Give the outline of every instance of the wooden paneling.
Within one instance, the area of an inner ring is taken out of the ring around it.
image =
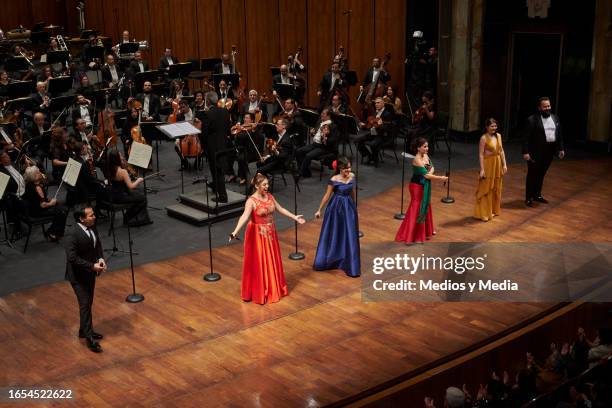
[[[316,91],[321,78],[330,65],[339,45],[344,45],[350,57],[350,68],[356,71],[360,80],[369,67],[373,56],[391,52],[393,59],[389,67],[394,83],[403,94],[403,65],[405,42],[405,2],[398,0],[336,0],[328,1],[306,0],[266,0],[257,2],[252,0],[187,0],[180,3],[145,0],[124,1],[120,0],[88,0],[86,12],[86,26],[99,29],[103,34],[112,36],[115,41],[124,28],[139,40],[147,39],[152,47],[147,58],[155,67],[166,46],[171,47],[178,59],[219,57],[223,53],[229,53],[232,45],[238,46],[237,66],[248,86],[263,91],[271,87],[270,67],[285,63],[288,55],[295,53],[298,46],[303,46],[302,62],[307,66],[306,78],[307,82],[306,104],[318,106]],[[347,10],[351,10],[351,43],[346,45],[348,30]],[[351,91],[351,100],[355,99],[357,92],[356,88]]]
[[[5,33],[12,29],[16,28],[22,25],[26,28],[31,28],[33,24],[33,21],[31,9],[31,3],[27,1],[3,1],[2,10],[0,13],[0,27]]]
[[[308,62],[308,82],[309,86],[306,94],[310,105],[318,106],[317,87],[323,75],[329,67],[336,48],[335,27],[336,23],[334,2],[328,2],[313,0],[308,0],[307,5],[307,20],[308,18],[307,30],[308,34],[307,41],[309,45]]]
[[[248,34],[246,38],[246,48],[248,59],[248,87],[257,89],[261,92],[266,91],[271,88],[271,75],[269,67],[278,65],[281,58],[279,47],[279,27],[278,0],[261,0],[259,1],[246,1],[246,31]],[[240,64],[238,68],[243,74],[247,66]]]

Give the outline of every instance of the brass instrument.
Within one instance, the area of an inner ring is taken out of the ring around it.
[[[68,51],[68,48],[62,35],[57,35],[56,38],[60,51]]]
[[[32,51],[26,51],[25,55],[20,49],[19,54],[23,57],[24,57],[31,67],[34,67],[34,65],[31,61],[34,57],[34,52]]]

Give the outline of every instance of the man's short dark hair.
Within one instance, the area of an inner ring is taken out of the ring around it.
[[[76,206],[75,206],[73,214],[76,221],[80,222],[81,218],[85,218],[86,216],[86,210],[89,209],[93,209],[91,205],[81,204]]]
[[[545,101],[549,101],[550,103],[550,98],[547,96],[543,96],[538,99],[538,108],[541,104],[541,102]]]

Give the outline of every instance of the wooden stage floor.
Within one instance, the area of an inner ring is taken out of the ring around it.
[[[361,302],[360,279],[347,278],[341,271],[313,272],[311,266],[322,221],[313,221],[300,228],[301,248],[306,254],[306,261],[284,261],[290,295],[277,304],[262,306],[240,301],[242,242],[214,250],[215,270],[223,275],[218,283],[205,283],[201,276],[208,271],[208,253],[204,251],[137,267],[138,290],[147,297],[142,304],[128,304],[123,300],[132,287],[128,270],[115,271],[98,279],[94,309],[95,330],[105,334],[103,354],[93,354],[77,339],[78,315],[76,300],[67,281],[0,297],[0,354],[2,358],[0,386],[30,386],[74,389],[74,406],[198,407],[225,406],[248,407],[320,406],[336,402],[470,347],[549,309],[551,304],[519,303]],[[487,224],[471,219],[476,170],[462,171],[453,176],[454,205],[441,205],[442,185],[433,187],[434,214],[438,233],[434,242],[461,241],[597,242],[611,241],[612,207],[611,161],[556,161],[548,173],[544,190],[550,204],[527,210],[523,204],[525,166],[513,165],[504,181],[502,216]],[[392,241],[399,224],[392,215],[399,210],[399,187],[360,202],[363,256],[387,242],[389,255],[402,246]],[[285,258],[292,250],[293,229],[281,233],[281,249]],[[214,234],[228,234],[215,228]]]

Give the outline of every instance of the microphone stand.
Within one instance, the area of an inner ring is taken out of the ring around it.
[[[140,293],[136,293],[135,276],[133,260],[133,252],[130,226],[128,221],[127,225],[128,237],[128,243],[130,260],[130,264],[132,283],[132,293],[126,297],[126,302],[133,303],[138,303],[144,300],[144,296]]]
[[[358,202],[359,180],[359,148],[357,143],[356,142],[356,146],[355,173],[355,207],[357,211],[358,209]],[[358,237],[360,238],[364,236],[364,234],[362,231],[358,230]]]
[[[207,210],[207,217],[208,239],[209,261],[210,263],[209,272],[203,276],[203,280],[209,282],[213,282],[217,281],[221,279],[221,275],[213,271],[213,261],[212,242],[211,225],[210,218],[210,214]],[[208,176],[204,176],[204,184],[206,199],[206,207],[209,208],[208,180]]]
[[[289,260],[301,260],[305,258],[305,253],[299,252],[298,247],[298,222],[294,220],[295,240],[295,252],[289,254]],[[297,199],[298,179],[297,175],[294,174],[294,214],[297,215],[298,211]]]
[[[450,194],[450,185],[451,163],[451,147],[450,142],[448,136],[448,129],[444,135],[444,139],[448,152],[448,165],[446,174],[448,178],[447,182],[447,195],[441,199],[441,202],[447,204],[451,204],[455,202],[454,198]]]
[[[402,163],[401,186],[400,212],[394,215],[395,220],[402,220],[405,218],[405,214],[403,211],[404,198],[405,180],[405,165],[406,159],[407,158],[403,157]],[[408,138],[406,134],[406,136],[404,139],[404,152],[406,152],[407,148],[407,142]]]

